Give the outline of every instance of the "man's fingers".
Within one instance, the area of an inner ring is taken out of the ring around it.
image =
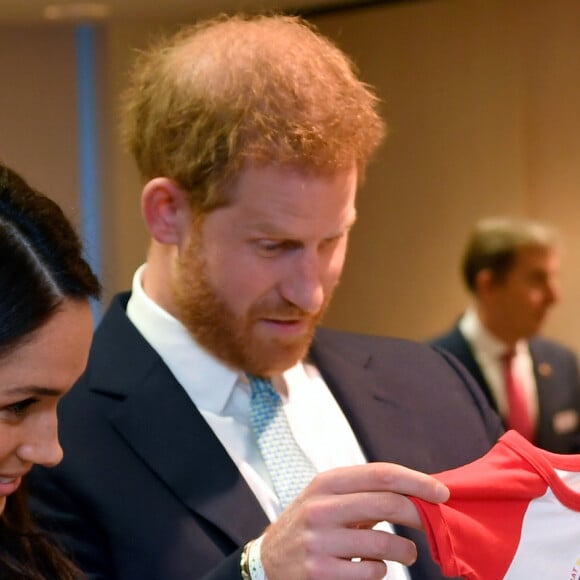
[[[306,572],[306,577],[337,580],[342,578],[355,579],[384,578],[385,566],[382,560],[396,561],[410,566],[416,559],[416,547],[411,541],[388,532],[368,529],[371,524],[384,521],[420,528],[421,520],[416,507],[407,496],[413,496],[432,502],[446,501],[449,495],[448,489],[433,477],[398,465],[386,463],[373,463],[334,469],[318,474],[298,497],[267,530],[262,545],[262,561],[270,577],[288,577],[288,566],[292,563],[302,562],[297,568]],[[353,558],[361,560],[353,563]]]
[[[385,491],[414,496],[435,503],[446,501],[449,496],[448,488],[432,476],[394,464],[377,462],[368,464],[334,469],[318,475],[307,489],[311,492],[319,494],[346,494],[373,491]]]
[[[386,559],[396,561],[409,566],[414,563],[417,557],[416,545],[410,540],[385,531],[361,529],[342,529],[329,534],[322,534],[315,540],[311,541],[316,544],[309,547],[312,551],[318,553],[324,553],[340,559],[384,560]]]
[[[349,560],[338,561],[329,559],[328,561],[320,560],[308,568],[309,573],[309,577],[314,578],[328,580],[382,580],[387,573],[387,567],[383,561],[365,560],[358,562],[353,562]]]
[[[303,514],[307,527],[340,528],[369,528],[381,521],[386,521],[411,527],[420,528],[422,524],[417,508],[407,497],[392,492],[362,492],[356,493],[324,497],[310,502],[306,501],[303,505],[304,510]]]

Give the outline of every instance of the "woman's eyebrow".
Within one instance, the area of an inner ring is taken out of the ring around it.
[[[24,386],[6,387],[2,389],[2,394],[12,396],[48,396],[57,397],[62,395],[63,391],[59,389],[32,385],[29,386]]]

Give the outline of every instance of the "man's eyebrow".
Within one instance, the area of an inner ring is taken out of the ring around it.
[[[357,217],[355,212],[349,219],[345,221],[341,228],[331,235],[328,239],[339,237],[349,232],[355,224]]]
[[[253,230],[261,232],[265,235],[280,238],[291,237],[290,233],[281,225],[268,222],[259,222],[252,225]],[[355,211],[336,231],[328,236],[329,239],[335,237],[337,237],[349,231],[353,227],[357,220],[357,213]]]
[[[41,396],[58,397],[62,395],[63,391],[59,389],[32,385],[29,386],[19,386],[3,388],[2,392],[3,395],[16,396]]]

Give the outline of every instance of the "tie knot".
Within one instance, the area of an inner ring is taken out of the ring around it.
[[[273,413],[277,407],[281,407],[282,405],[281,397],[274,388],[270,379],[262,377],[253,376],[254,375],[247,375],[251,388],[251,396],[252,406],[256,409],[261,409],[260,413],[264,415],[269,415]]]
[[[270,379],[249,374],[246,374],[252,388],[264,390],[265,389],[272,388]]]
[[[272,393],[278,395],[274,388],[270,379],[247,374],[248,379],[253,393],[261,393],[259,394]]]

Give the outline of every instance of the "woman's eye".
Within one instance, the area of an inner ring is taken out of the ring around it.
[[[26,412],[38,399],[31,398],[20,401],[4,406],[3,410],[16,417],[20,417],[24,416]]]

